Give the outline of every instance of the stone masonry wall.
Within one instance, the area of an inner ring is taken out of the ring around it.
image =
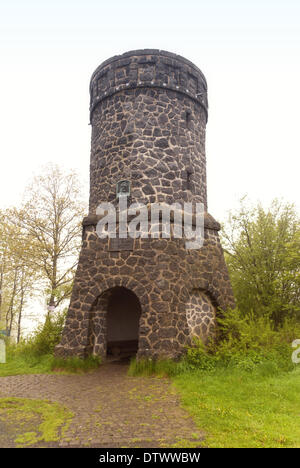
[[[217,232],[211,229],[205,229],[205,245],[199,250],[186,250],[183,239],[135,239],[133,251],[109,252],[109,242],[98,238],[95,225],[87,225],[84,231],[84,239],[67,319],[62,341],[57,353],[65,356],[75,354],[84,356],[92,352],[105,356],[106,350],[106,321],[107,299],[114,287],[122,286],[134,292],[139,299],[142,311],[140,322],[139,357],[176,357],[181,354],[185,345],[191,343],[191,337],[196,335],[205,339],[209,334],[214,332],[214,314],[217,307],[225,308],[233,303],[232,292]],[[209,311],[204,306],[200,314],[198,297],[204,297],[209,305]]]
[[[115,183],[122,178],[132,180],[132,200],[145,203],[159,201],[170,203],[174,201],[192,201],[203,202],[206,209],[206,171],[205,148],[205,130],[207,115],[206,81],[201,71],[188,61],[168,52],[148,51],[139,51],[109,60],[100,66],[93,75],[91,81],[91,120],[92,126],[90,180],[90,214],[94,213],[99,203],[103,201],[115,201]]]
[[[116,287],[127,288],[137,296],[141,307],[139,330],[138,357],[177,357],[182,354],[185,345],[190,344],[193,336],[199,336],[205,341],[214,331],[216,314],[219,307],[223,309],[234,304],[231,286],[218,235],[219,225],[207,212],[205,142],[205,130],[207,115],[206,81],[200,70],[184,58],[164,51],[148,50],[130,52],[104,62],[94,73],[91,80],[91,116],[92,130],[90,176],[90,199],[89,216],[83,221],[83,243],[62,341],[56,349],[56,354],[60,356],[97,354],[106,356],[107,312],[109,298]],[[134,239],[131,246],[112,248],[111,240],[99,238],[96,233],[98,203],[109,201],[116,204],[116,183],[124,178],[131,183],[130,202],[150,203],[155,202],[203,202],[205,209],[205,242],[200,250],[185,250],[185,239]]]
[[[184,96],[168,90],[143,88],[129,91],[115,95],[94,110],[92,120],[92,144],[90,174],[90,214],[94,213],[100,202],[107,201],[114,202],[116,197],[115,187],[118,180],[127,179],[131,181],[132,188],[131,195],[133,202],[139,201],[143,203],[160,202],[168,203],[189,201],[202,202],[206,209],[205,130],[206,113],[199,104]]]

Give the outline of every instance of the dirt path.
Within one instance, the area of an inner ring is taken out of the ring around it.
[[[185,447],[191,443],[198,444],[203,440],[203,436],[197,428],[192,420],[180,406],[178,396],[172,387],[168,379],[156,378],[131,377],[127,376],[127,365],[120,363],[110,363],[103,366],[96,371],[83,375],[31,375],[0,377],[0,397],[17,397],[48,400],[62,404],[72,411],[75,415],[69,427],[59,443],[49,444],[54,446],[133,447],[169,447],[174,444]],[[8,431],[0,423],[0,447],[14,446],[14,435],[8,435]]]

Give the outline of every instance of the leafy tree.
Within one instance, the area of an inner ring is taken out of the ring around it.
[[[288,204],[284,205],[277,200],[273,201],[269,209],[265,210],[260,204],[253,208],[248,208],[242,199],[240,209],[235,213],[231,213],[228,222],[223,228],[222,237],[223,244],[225,248],[226,258],[238,307],[244,315],[250,313],[257,317],[262,316],[268,316],[276,327],[282,324],[285,318],[295,316],[300,318],[300,226],[299,219],[293,205]]]
[[[6,210],[0,213],[1,222],[0,233],[0,288],[1,292],[0,299],[0,313],[1,327],[5,327],[10,333],[14,327],[17,329],[17,340],[19,343],[21,332],[21,323],[23,311],[27,301],[32,294],[32,287],[37,278],[37,273],[31,260],[34,249],[34,243],[26,231],[19,225],[15,222],[10,222],[10,211]]]
[[[81,187],[78,177],[74,171],[65,172],[55,165],[48,165],[44,169],[42,174],[34,178],[25,193],[25,198],[21,211],[12,210],[12,215],[18,222],[34,242],[34,250],[32,254],[31,261],[43,280],[48,298],[48,316],[60,304],[70,296],[72,283],[78,260],[79,249],[81,242],[81,224],[85,207],[81,199]]]

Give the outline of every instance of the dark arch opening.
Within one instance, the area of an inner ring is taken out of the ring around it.
[[[139,329],[139,325],[141,313],[141,306],[138,297],[131,291],[123,287],[116,287],[111,290],[107,305],[107,358],[123,358],[132,356],[136,354],[138,349]]]

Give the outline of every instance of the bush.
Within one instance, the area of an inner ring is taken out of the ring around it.
[[[8,344],[7,349],[7,369],[2,369],[2,375],[13,375],[37,372],[50,372],[54,370],[60,370],[70,372],[86,371],[99,367],[101,360],[99,356],[90,356],[84,359],[75,356],[66,359],[53,357],[55,347],[60,341],[65,319],[66,311],[46,318],[45,323],[39,326],[33,334],[27,339],[22,341],[18,344]]]
[[[286,319],[282,326],[276,330],[270,321],[266,318],[254,318],[253,314],[244,318],[237,308],[233,310],[228,310],[222,317],[217,319],[218,323],[218,335],[215,342],[211,341],[208,345],[204,346],[200,340],[196,341],[193,346],[188,348],[185,358],[187,365],[193,369],[199,369],[207,371],[222,367],[225,368],[238,369],[247,372],[251,372],[258,371],[270,375],[282,371],[290,371],[296,367],[291,360],[292,349],[291,344],[294,339],[300,336],[300,324],[294,319]]]
[[[184,362],[186,363],[186,367],[192,370],[198,369],[208,371],[215,369],[218,361],[210,348],[210,345],[205,346],[200,339],[194,339],[193,346],[187,348],[186,354],[184,358]]]
[[[30,355],[37,356],[52,355],[55,347],[60,341],[65,321],[66,311],[59,312],[52,316],[47,316],[45,322],[37,327],[37,328],[30,337],[22,341],[17,345],[11,345],[11,353],[14,354]]]
[[[218,325],[217,339],[204,345],[200,339],[195,339],[192,346],[187,347],[185,356],[178,363],[171,360],[133,360],[130,365],[129,375],[163,375],[174,376],[186,372],[197,371],[212,372],[226,370],[232,372],[236,371],[248,373],[256,373],[261,376],[270,376],[295,369],[295,365],[291,359],[292,349],[291,344],[293,340],[300,337],[300,323],[293,319],[286,319],[281,327],[276,330],[267,318],[257,318],[253,315],[243,316],[237,308],[226,312],[222,317],[217,319]]]

